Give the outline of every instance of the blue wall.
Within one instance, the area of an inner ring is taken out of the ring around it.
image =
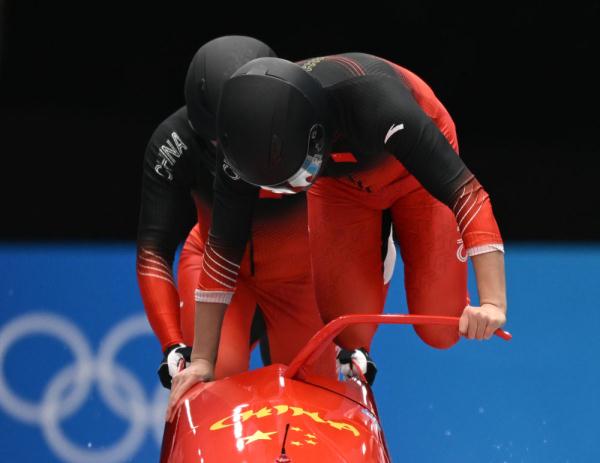
[[[463,341],[449,351],[437,351],[424,346],[408,327],[380,327],[372,352],[380,367],[375,392],[392,456],[396,462],[600,462],[597,417],[600,412],[600,374],[597,357],[600,352],[600,246],[508,246],[509,325],[515,337],[509,344],[499,339],[484,343]],[[153,339],[144,318],[134,273],[134,248],[130,245],[2,246],[0,255],[0,461],[77,462],[157,461],[165,395],[157,384],[155,370],[160,357],[158,342]],[[401,267],[395,274],[386,311],[392,312],[403,310]]]

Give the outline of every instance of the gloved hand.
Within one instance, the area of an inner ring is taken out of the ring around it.
[[[366,380],[369,385],[373,384],[377,372],[377,368],[373,360],[369,355],[368,351],[364,348],[360,348],[352,351],[344,349],[340,349],[337,356],[337,363],[338,371],[347,378],[360,376],[356,370],[357,366],[360,370],[360,373]]]
[[[176,344],[170,346],[165,350],[162,362],[161,363],[157,372],[161,383],[166,389],[171,389],[172,378],[179,370],[179,365],[181,360],[185,361],[185,367],[189,366],[192,348],[182,344]]]

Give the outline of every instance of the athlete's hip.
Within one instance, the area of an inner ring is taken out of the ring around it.
[[[321,177],[308,192],[309,201],[319,200],[340,202],[340,206],[345,203],[358,203],[373,209],[389,209],[395,201],[419,189],[423,188],[416,178],[410,174],[403,164],[391,155],[387,155],[373,168],[340,177]]]
[[[267,230],[263,227],[253,227],[253,232],[247,244],[240,266],[239,277],[249,281],[284,280],[304,279],[311,274],[310,256],[306,215],[301,222],[293,224],[288,221]],[[180,255],[180,267],[200,265],[203,258],[206,239],[206,232],[205,234],[197,223],[189,233]]]

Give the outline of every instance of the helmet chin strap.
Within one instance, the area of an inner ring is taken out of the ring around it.
[[[318,158],[312,157],[309,161],[308,156],[304,164],[294,175],[284,182],[280,184],[271,186],[260,186],[262,188],[275,193],[284,194],[293,194],[305,191],[314,183],[322,165],[322,154],[319,154]]]
[[[287,188],[278,188],[265,186],[262,186],[259,188],[278,194],[290,195],[298,193],[301,191],[293,191]]]

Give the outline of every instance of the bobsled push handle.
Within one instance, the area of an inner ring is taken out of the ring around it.
[[[356,314],[354,315],[346,315],[336,318],[325,326],[314,335],[305,347],[298,353],[287,369],[284,375],[286,377],[304,379],[304,367],[308,367],[315,360],[340,332],[348,326],[362,323],[381,324],[432,325],[458,326],[460,317],[414,315],[398,314]],[[501,329],[497,329],[494,334],[505,340],[510,340],[513,335]]]

